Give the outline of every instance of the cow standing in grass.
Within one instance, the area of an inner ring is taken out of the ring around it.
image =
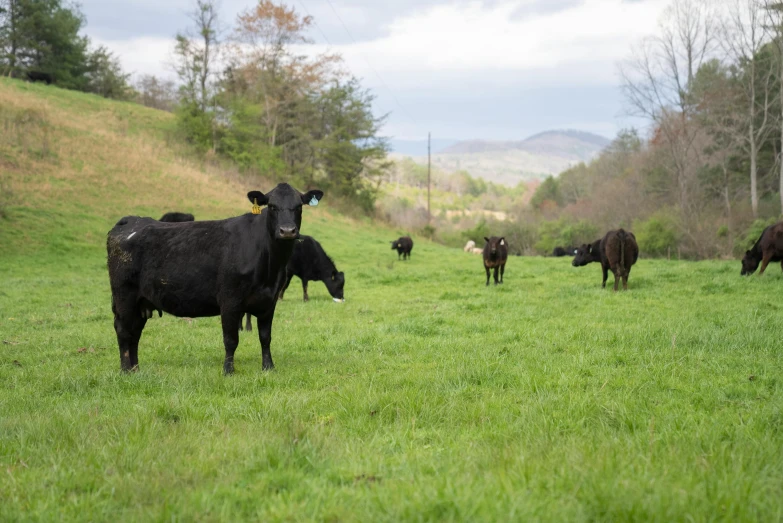
[[[398,261],[401,255],[403,260],[408,259],[410,256],[413,246],[413,240],[408,236],[403,236],[396,240],[391,242],[391,250],[397,250],[398,254]]]
[[[627,290],[627,283],[631,268],[636,262],[638,258],[638,246],[633,233],[619,229],[607,232],[603,239],[595,241],[591,244],[584,244],[579,248],[572,262],[572,266],[583,266],[596,261],[601,263],[603,277],[602,282],[602,288],[605,288],[609,269],[615,275],[614,291],[617,291],[620,279],[623,281],[623,289]]]
[[[508,250],[504,237],[498,237],[494,236],[489,238],[485,237],[486,243],[483,250],[483,262],[486,273],[486,286],[489,286],[490,276],[490,269],[494,269],[494,281],[495,285],[503,283],[503,278],[504,270],[508,255]]]
[[[273,368],[270,346],[272,322],[278,295],[286,279],[286,268],[301,226],[303,204],[316,205],[323,195],[321,191],[313,190],[303,194],[283,182],[266,195],[256,190],[247,194],[250,201],[267,207],[258,214],[248,214],[223,220],[170,223],[134,216],[123,217],[109,233],[107,239],[108,262],[115,330],[118,340],[122,371],[130,371],[138,368],[138,344],[146,322],[154,310],[163,311],[178,317],[221,316],[225,353],[224,374],[234,372],[234,355],[239,339],[239,325],[245,311],[256,316],[264,370]]]
[[[761,267],[759,273],[759,277],[763,274],[769,262],[781,262],[781,267],[783,270],[783,222],[766,227],[759,238],[751,249],[746,252],[742,260],[742,266],[741,275],[748,275],[753,274],[761,262]]]
[[[301,236],[301,241],[297,241],[287,267],[287,278],[278,298],[282,300],[285,292],[294,276],[298,276],[302,282],[304,302],[309,301],[307,287],[309,281],[322,281],[335,302],[344,302],[344,291],[345,277],[343,272],[338,271],[334,263],[321,246],[314,238],[307,236]]]

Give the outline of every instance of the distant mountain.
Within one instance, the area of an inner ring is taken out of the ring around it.
[[[391,139],[390,144],[392,153],[407,156],[426,156],[428,144],[426,139],[422,140],[411,140]],[[459,140],[451,139],[432,139],[432,153],[434,154],[454,145]]]
[[[476,140],[460,141],[438,149],[433,146],[433,165],[448,172],[466,170],[472,175],[496,182],[512,186],[522,181],[545,178],[550,175],[556,175],[572,166],[581,162],[588,162],[596,156],[610,143],[609,139],[588,132],[569,130],[555,130],[540,133],[520,141],[498,141]],[[422,163],[426,162],[426,141],[424,152],[418,155],[412,154],[417,162]]]

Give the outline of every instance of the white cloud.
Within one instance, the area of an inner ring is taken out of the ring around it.
[[[96,45],[104,45],[118,56],[123,66],[124,70],[135,75],[150,74],[165,78],[173,78],[174,74],[169,66],[175,42],[174,38],[148,37],[139,37],[127,40],[112,40],[90,37]]]

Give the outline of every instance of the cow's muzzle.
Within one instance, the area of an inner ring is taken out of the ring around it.
[[[298,232],[297,227],[293,226],[288,227],[284,226],[280,226],[278,230],[277,239],[297,239],[299,236]]]

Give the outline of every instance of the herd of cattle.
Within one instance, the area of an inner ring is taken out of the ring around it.
[[[138,344],[147,321],[157,312],[160,317],[164,311],[177,317],[199,317],[220,316],[225,350],[224,374],[233,374],[235,353],[243,320],[246,315],[246,330],[251,331],[251,316],[255,316],[262,353],[262,369],[272,369],[271,328],[276,305],[281,300],[293,277],[298,276],[302,282],[304,301],[308,301],[307,285],[311,281],[323,281],[334,301],[343,302],[345,278],[315,238],[300,235],[303,205],[317,206],[324,193],[318,189],[302,193],[283,182],[266,194],[256,191],[248,192],[248,199],[254,204],[252,213],[222,220],[196,221],[191,213],[167,213],[159,220],[129,215],[119,220],[107,235],[107,261],[112,297],[112,310],[123,372],[138,369]],[[619,228],[609,232],[601,239],[577,248],[561,249],[574,254],[573,267],[600,261],[605,287],[609,269],[615,274],[614,291],[621,279],[626,290],[631,267],[637,262],[639,251],[635,236]],[[742,275],[751,274],[761,264],[761,275],[770,261],[783,261],[783,222],[767,228],[742,260]],[[487,286],[494,270],[494,284],[502,284],[509,250],[505,237],[486,237],[482,252]],[[410,257],[414,242],[408,235],[390,243],[404,261]],[[469,241],[464,250],[475,253],[475,243]]]

